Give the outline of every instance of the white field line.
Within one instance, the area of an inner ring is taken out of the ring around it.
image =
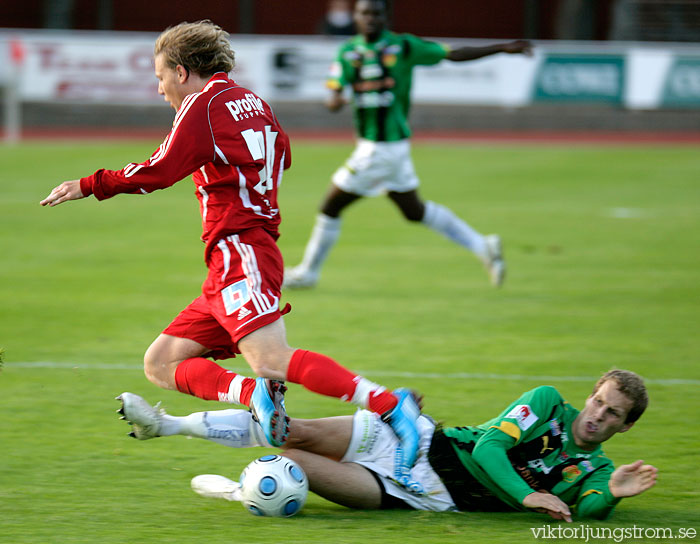
[[[523,381],[532,381],[540,383],[553,382],[594,382],[600,376],[566,376],[511,374],[477,373],[458,372],[454,373],[386,371],[376,370],[355,370],[359,375],[395,378],[418,379],[443,379],[447,380],[456,379],[486,380]],[[103,370],[142,370],[143,366],[134,364],[73,363],[45,361],[35,362],[5,362],[6,369],[39,369],[43,368],[60,369]],[[645,383],[657,385],[700,385],[700,380],[679,378],[645,379]],[[249,367],[230,368],[230,370],[245,375],[252,373]]]

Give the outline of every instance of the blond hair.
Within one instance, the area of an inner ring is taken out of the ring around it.
[[[638,420],[648,405],[648,395],[642,378],[634,372],[620,369],[613,369],[604,374],[596,383],[592,391],[594,395],[605,382],[612,380],[616,383],[617,389],[634,403],[627,415],[625,423],[632,423]]]
[[[171,68],[181,65],[190,71],[202,76],[209,76],[219,72],[229,72],[235,67],[235,56],[230,46],[229,34],[220,27],[209,20],[202,20],[193,23],[183,22],[162,32],[155,42],[154,51],[154,57],[162,53],[167,66]]]

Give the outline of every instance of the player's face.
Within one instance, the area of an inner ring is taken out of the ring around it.
[[[359,0],[356,4],[354,12],[354,20],[359,33],[367,37],[377,37],[384,28],[385,22],[385,11],[382,3],[375,0]]]
[[[177,68],[172,68],[168,66],[162,53],[156,56],[154,60],[155,68],[155,74],[158,80],[158,93],[164,96],[164,100],[170,104],[177,112],[187,93],[183,94],[185,91],[181,79],[181,75]]]
[[[585,449],[592,449],[619,432],[626,432],[633,424],[624,422],[634,402],[618,390],[617,383],[613,380],[608,380],[593,394],[586,401],[585,406],[574,422],[572,429],[576,444]]]

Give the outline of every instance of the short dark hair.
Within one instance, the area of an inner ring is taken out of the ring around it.
[[[229,40],[229,34],[220,27],[209,20],[202,20],[193,23],[183,22],[162,32],[155,42],[154,55],[163,54],[167,66],[171,68],[181,65],[190,71],[202,76],[209,76],[219,72],[229,72],[235,67],[235,55],[231,48]]]
[[[642,378],[632,371],[618,369],[614,369],[605,373],[596,383],[593,389],[592,395],[596,393],[605,382],[612,380],[616,381],[617,389],[633,402],[633,406],[628,413],[626,418],[625,423],[632,423],[638,420],[645,410],[648,404],[648,394]]]

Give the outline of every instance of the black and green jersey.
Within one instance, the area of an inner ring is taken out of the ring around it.
[[[584,450],[575,445],[571,427],[579,412],[563,400],[554,387],[542,386],[525,393],[497,417],[481,425],[466,427],[438,428],[433,438],[429,458],[432,466],[441,477],[460,510],[491,510],[524,509],[522,502],[525,496],[535,491],[547,492],[557,496],[570,506],[576,505],[577,514],[582,517],[606,518],[619,501],[609,492],[608,481],[615,467],[599,446],[594,451]]]
[[[337,91],[349,84],[353,89],[355,126],[359,137],[374,141],[395,141],[409,138],[411,133],[408,122],[413,68],[418,65],[433,65],[444,59],[450,50],[446,46],[407,34],[398,34],[384,30],[376,42],[368,43],[362,35],[354,36],[340,47],[328,80],[328,87]]]

